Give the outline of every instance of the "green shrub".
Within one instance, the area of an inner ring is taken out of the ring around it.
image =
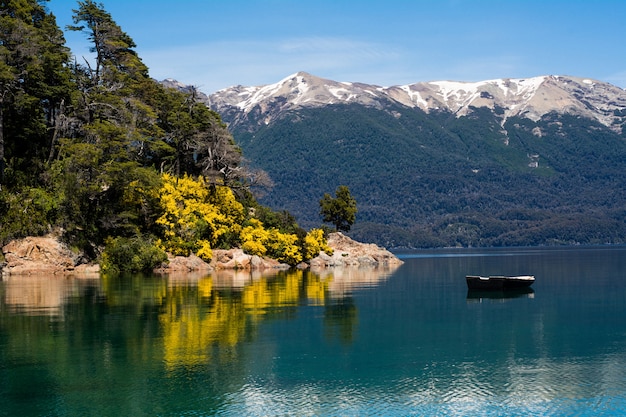
[[[105,249],[102,254],[101,265],[102,272],[108,273],[131,272],[131,273],[142,272],[148,272],[159,266],[163,263],[167,261],[167,255],[164,250],[155,245],[152,239],[137,236],[130,238],[123,237],[107,238]]]

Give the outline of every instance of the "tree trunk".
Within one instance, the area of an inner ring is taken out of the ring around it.
[[[5,160],[4,129],[4,101],[3,97],[0,97],[0,192],[4,183]]]
[[[48,159],[48,163],[51,163],[54,157],[56,144],[58,140],[60,130],[65,128],[64,123],[65,111],[64,100],[61,100],[59,107],[51,110],[54,114],[52,123],[53,127],[53,133],[51,141]]]

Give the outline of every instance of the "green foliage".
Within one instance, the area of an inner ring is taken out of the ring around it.
[[[349,231],[356,218],[357,208],[356,200],[351,195],[348,187],[344,185],[340,185],[335,192],[336,197],[332,198],[327,192],[320,201],[320,213],[322,216],[324,222],[329,222],[335,225],[336,231]]]
[[[124,87],[129,87],[128,79],[146,78],[148,73],[147,67],[143,65],[133,49],[136,45],[132,39],[116,24],[109,13],[104,9],[102,5],[91,0],[78,1],[79,8],[74,11],[73,20],[76,26],[69,26],[71,30],[84,32],[92,43],[90,50],[96,54],[96,61],[92,75],[96,85],[105,85],[121,79],[125,82]]]
[[[142,236],[136,236],[131,238],[121,237],[110,238],[105,241],[106,247],[102,254],[101,265],[102,271],[106,273],[113,273],[128,272],[132,273],[143,272],[149,272],[167,261],[167,254],[150,239]]]
[[[42,174],[60,128],[62,111],[71,94],[70,72],[67,66],[70,57],[69,50],[65,47],[62,33],[56,24],[54,16],[47,12],[41,1],[33,0],[3,2],[0,18],[0,189],[7,187],[38,186],[37,182]]]
[[[306,233],[303,229],[299,227],[295,217],[289,212],[285,210],[279,211],[275,211],[265,206],[258,206],[254,208],[255,217],[258,219],[268,228],[275,228],[284,233],[295,234],[303,238]]]
[[[4,192],[0,193],[0,213],[2,213],[2,220],[0,223],[0,245],[12,239],[24,237],[30,235],[42,235],[49,231],[55,223],[58,212],[59,201],[56,195],[40,188],[24,188],[16,192]]]

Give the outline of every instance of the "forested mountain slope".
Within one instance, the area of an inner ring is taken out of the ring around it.
[[[342,184],[349,187],[357,201],[359,211],[351,235],[359,240],[372,241],[388,246],[481,246],[626,243],[626,141],[622,133],[626,95],[617,87],[581,79],[557,77],[539,77],[532,90],[519,88],[518,96],[509,92],[519,81],[486,82],[471,88],[462,83],[436,94],[413,96],[413,103],[433,103],[419,106],[390,96],[389,91],[423,91],[424,87],[409,86],[383,89],[373,86],[335,83],[300,73],[273,86],[225,89],[210,96],[209,104],[220,111],[249,161],[268,172],[276,186],[262,201],[274,208],[288,210],[305,226],[319,224],[318,197]]]

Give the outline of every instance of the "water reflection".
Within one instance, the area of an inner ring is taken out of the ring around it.
[[[318,277],[319,280],[326,283],[328,294],[331,298],[340,299],[350,295],[354,291],[358,289],[374,288],[384,282],[398,267],[393,265],[392,267],[370,268],[362,268],[354,267],[321,269],[312,271],[312,274]]]
[[[31,315],[62,316],[62,308],[69,298],[81,294],[81,289],[91,280],[79,279],[69,279],[57,276],[33,276],[10,276],[2,279],[0,285],[1,305],[12,313]]]
[[[266,321],[294,318],[300,306],[323,307],[323,321],[327,337],[350,343],[359,312],[349,296],[356,290],[372,288],[381,283],[392,273],[394,269],[376,269],[343,268],[334,270],[310,271],[219,271],[210,275],[196,275],[144,276],[140,275],[104,276],[99,280],[86,280],[48,276],[29,276],[9,277],[0,282],[0,306],[2,310],[14,314],[51,317],[57,319],[84,320],[84,317],[73,317],[89,308],[94,311],[89,314],[118,311],[129,312],[137,316],[137,324],[157,332],[162,343],[162,361],[169,370],[180,366],[193,367],[210,362],[219,352],[231,349],[242,341],[254,337],[257,327]]]
[[[329,337],[335,337],[345,343],[350,343],[357,315],[356,307],[349,302],[340,302],[359,288],[371,288],[384,280],[392,272],[388,269],[371,269],[367,270],[346,268],[339,270],[326,271],[322,274],[308,271],[273,271],[267,274],[245,271],[221,271],[193,282],[181,277],[170,278],[168,292],[165,298],[159,319],[163,332],[164,350],[164,361],[169,369],[181,366],[194,366],[211,361],[214,348],[227,349],[252,336],[261,323],[268,320],[289,319],[296,315],[298,307],[303,305],[324,307],[324,323]]]
[[[467,297],[468,302],[481,302],[485,300],[503,300],[515,298],[534,298],[535,294],[534,290],[531,288],[518,288],[520,289],[499,290],[476,290],[470,289],[467,293]]]
[[[332,301],[325,307],[324,316],[325,337],[330,340],[338,340],[345,345],[349,345],[353,340],[355,329],[358,323],[358,319],[357,308],[352,298],[349,297],[344,299]]]
[[[603,250],[546,251],[520,255],[411,258],[395,271],[384,270],[277,271],[258,275],[235,270],[204,276],[142,276],[106,277],[93,281],[24,277],[0,281],[0,417],[18,415],[384,415],[395,416],[418,415],[623,415],[626,404],[626,248]],[[541,278],[531,292],[517,296],[469,294],[463,277],[468,270],[500,271],[513,275],[530,268]]]

